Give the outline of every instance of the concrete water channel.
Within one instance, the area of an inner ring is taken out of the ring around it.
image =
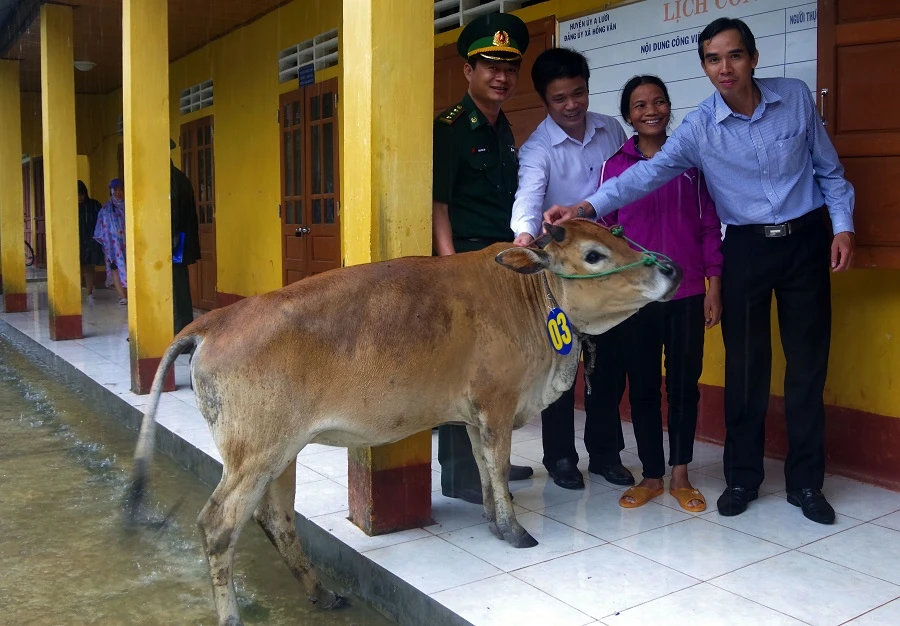
[[[128,529],[122,525],[122,498],[137,434],[107,413],[74,385],[59,380],[49,370],[30,361],[0,336],[0,586],[0,624],[214,624],[216,620],[207,567],[194,520],[212,489],[162,454],[155,455],[150,512],[140,527]],[[236,560],[236,580],[242,615],[247,624],[379,625],[392,623],[356,597],[349,608],[329,613],[310,607],[296,581],[260,529],[248,524],[239,543]]]

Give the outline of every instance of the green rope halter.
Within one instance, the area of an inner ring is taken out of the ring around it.
[[[615,236],[623,239],[632,246],[640,250],[643,256],[641,260],[602,272],[590,274],[564,274],[553,272],[558,276],[562,278],[573,279],[583,279],[604,277],[630,269],[641,266],[656,266],[662,269],[668,269],[662,261],[672,262],[672,259],[660,253],[651,251],[642,246],[624,235],[624,229],[620,224],[609,228],[610,233]]]

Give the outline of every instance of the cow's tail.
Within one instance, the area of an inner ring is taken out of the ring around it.
[[[140,509],[146,494],[150,462],[154,448],[155,418],[166,375],[179,355],[189,349],[194,349],[198,343],[199,337],[195,335],[186,335],[176,339],[169,347],[163,356],[152,383],[148,408],[145,412],[137,442],[132,473],[132,479],[128,487],[126,498],[126,515],[129,522],[133,523],[137,521]]]

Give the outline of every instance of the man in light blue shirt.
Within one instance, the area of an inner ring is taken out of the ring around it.
[[[853,223],[854,190],[844,177],[840,161],[818,115],[808,88],[801,81],[783,78],[753,79],[759,56],[752,33],[742,20],[721,18],[706,26],[698,41],[702,67],[717,91],[690,113],[657,155],[636,165],[575,205],[550,207],[544,219],[552,223],[578,216],[601,216],[639,198],[692,166],[702,169],[721,221],[728,225],[723,246],[723,337],[726,349],[725,394],[726,435],[724,469],[728,487],[717,502],[720,515],[740,515],[757,496],[763,478],[764,428],[771,376],[770,296],[775,292],[783,348],[786,356],[785,401],[789,448],[785,469],[788,502],[800,507],[807,518],[819,523],[834,523],[834,511],[821,492],[824,476],[824,391],[830,342],[831,313],[829,265],[834,272],[849,268],[854,248]],[[827,232],[825,205],[833,233]]]
[[[603,162],[617,151],[626,139],[623,127],[612,117],[588,111],[590,71],[585,56],[566,48],[552,48],[541,53],[532,67],[532,80],[548,114],[519,151],[518,187],[513,205],[510,225],[517,245],[529,245],[541,231],[543,212],[554,205],[572,203],[596,191]],[[624,388],[624,372],[612,372],[605,368],[597,368],[589,383],[599,392],[585,396],[586,418],[584,440],[590,459],[588,470],[617,485],[634,484],[634,476],[622,464],[620,456],[624,441],[618,410],[611,399],[621,398]],[[555,484],[565,489],[584,489],[584,478],[577,466],[579,457],[575,447],[575,385],[542,412],[543,462]]]

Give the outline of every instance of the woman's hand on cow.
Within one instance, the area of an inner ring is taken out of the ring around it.
[[[528,233],[520,233],[514,240],[514,245],[520,247],[526,247],[530,245],[534,241],[534,237]]]
[[[722,312],[721,289],[721,276],[709,277],[709,284],[704,301],[704,305],[705,325],[707,329],[713,328],[720,322]]]

